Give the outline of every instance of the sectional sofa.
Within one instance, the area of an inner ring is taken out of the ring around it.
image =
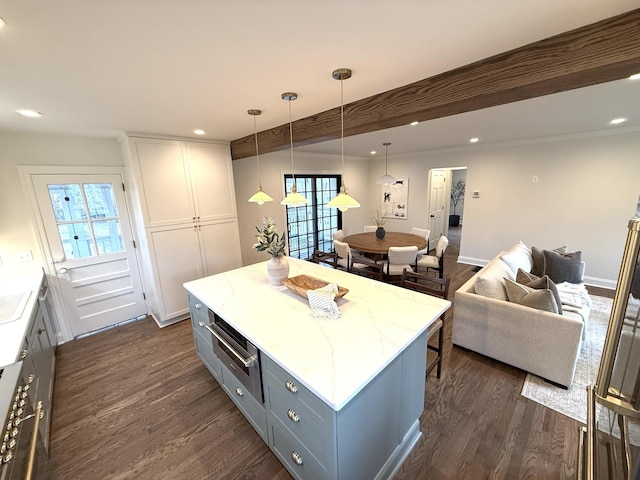
[[[507,251],[500,253],[455,292],[453,323],[453,343],[457,345],[514,366],[567,388],[571,385],[590,311],[590,300],[582,280],[585,265],[580,258],[580,252],[566,253],[566,247],[554,250],[530,249],[520,242]]]

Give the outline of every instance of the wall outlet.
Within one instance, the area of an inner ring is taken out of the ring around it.
[[[19,263],[31,262],[33,259],[32,254],[30,250],[26,250],[28,251],[19,252],[16,256],[16,261]]]

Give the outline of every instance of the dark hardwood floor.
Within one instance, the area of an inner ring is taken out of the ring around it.
[[[66,343],[58,347],[51,434],[50,467],[52,478],[61,480],[180,479],[290,479],[289,475],[205,368],[195,353],[189,321],[183,322],[161,329],[149,318]],[[433,375],[427,381],[424,413],[421,418],[422,438],[396,476],[396,480],[431,479],[551,479],[576,478],[578,422],[520,396],[525,372],[451,345],[451,310],[445,328],[444,371],[440,381]],[[446,250],[446,274],[452,278],[450,295],[473,274],[472,267],[456,263],[459,248],[454,243]]]

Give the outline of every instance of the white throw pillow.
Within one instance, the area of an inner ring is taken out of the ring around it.
[[[514,274],[504,261],[497,259],[489,264],[486,268],[479,272],[474,285],[475,292],[480,295],[494,299],[507,301],[507,294],[505,288],[505,277],[510,278],[515,278]]]
[[[527,246],[522,241],[516,244],[508,251],[500,257],[509,267],[515,274],[519,268],[530,273],[533,265],[533,260],[531,252]]]

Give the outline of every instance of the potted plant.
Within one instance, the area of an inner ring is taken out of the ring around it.
[[[386,223],[386,219],[385,218],[381,216],[379,210],[376,210],[376,214],[372,217],[372,221],[374,222],[377,227],[376,232],[375,230],[376,238],[380,239],[384,238],[386,233],[383,227]]]
[[[449,226],[458,226],[460,221],[460,215],[456,215],[456,208],[461,199],[464,197],[466,184],[464,180],[460,179],[452,186],[451,192],[451,201],[453,205],[453,213],[449,217]]]
[[[281,285],[283,280],[288,278],[289,271],[289,267],[285,251],[285,234],[278,235],[275,223],[270,217],[264,217],[262,228],[255,227],[258,233],[255,237],[257,241],[253,246],[258,252],[265,251],[271,255],[271,259],[267,265],[267,271],[270,285]]]

